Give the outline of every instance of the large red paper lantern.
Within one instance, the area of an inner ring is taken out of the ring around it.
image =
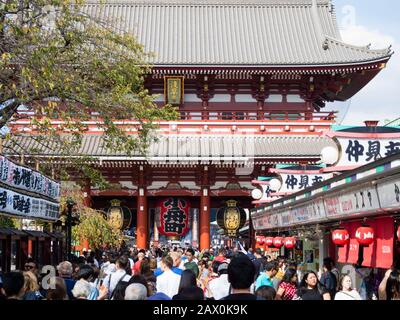
[[[374,229],[371,227],[365,226],[361,226],[363,227],[360,227],[356,230],[355,237],[361,246],[368,246],[374,242],[375,237],[374,233]]]
[[[160,234],[170,237],[180,237],[185,235],[189,231],[190,227],[189,218],[189,214],[190,204],[188,200],[180,198],[173,197],[160,200],[157,205],[156,210],[156,222],[157,228]]]
[[[349,232],[345,229],[337,229],[332,232],[332,240],[335,245],[342,246],[346,245],[349,243],[350,237]]]
[[[266,237],[265,240],[265,244],[269,247],[273,245],[274,239],[273,237]]]
[[[256,237],[256,241],[258,245],[263,245],[265,242],[265,236],[259,236],[261,235],[257,236]]]
[[[279,248],[283,246],[283,237],[275,237],[273,241],[273,245],[277,248]]]
[[[286,237],[284,240],[284,246],[288,249],[293,249],[295,247],[296,243],[296,239],[293,237]]]

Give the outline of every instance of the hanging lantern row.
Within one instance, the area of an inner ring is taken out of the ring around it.
[[[355,237],[360,245],[364,246],[368,246],[374,242],[375,238],[374,230],[372,227],[366,226],[362,226],[357,229],[355,233]],[[350,236],[348,231],[345,229],[337,229],[332,232],[332,239],[333,243],[339,246],[343,246],[348,244],[350,240]]]
[[[262,245],[264,244],[268,246],[268,247],[273,246],[277,248],[282,248],[280,247],[284,246],[288,249],[292,249],[294,248],[296,243],[296,239],[293,237],[284,237],[286,238],[280,237],[274,237],[256,236],[256,241],[258,245]]]
[[[256,236],[256,243],[259,245],[263,245],[265,241],[265,236]]]

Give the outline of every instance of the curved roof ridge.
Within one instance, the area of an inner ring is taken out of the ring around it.
[[[378,54],[382,54],[384,56],[388,56],[393,54],[394,53],[391,49],[393,45],[389,45],[387,48],[381,49],[370,49],[370,44],[365,46],[360,46],[349,44],[343,41],[327,35],[325,35],[325,36],[327,40],[335,43],[344,47],[355,50],[361,50],[365,52],[366,53]]]

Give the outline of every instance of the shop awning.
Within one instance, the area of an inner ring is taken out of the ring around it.
[[[338,247],[338,262],[345,263],[356,264],[359,258],[360,249],[363,249],[363,259],[362,266],[367,267],[388,269],[392,266],[393,260],[394,232],[394,222],[392,217],[382,217],[368,220],[368,225],[372,227],[375,233],[375,242],[367,247],[361,248],[355,238],[356,229],[361,226],[361,221],[343,224],[343,227],[349,231],[350,237],[350,244],[342,247]]]

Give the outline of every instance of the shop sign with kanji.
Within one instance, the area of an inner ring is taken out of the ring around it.
[[[335,166],[336,167],[351,167],[364,165],[380,159],[400,152],[400,138],[381,138],[377,139],[373,138],[353,138],[337,137],[336,140],[340,146],[339,159]]]
[[[52,220],[57,221],[59,214],[59,203],[52,202],[39,198],[27,195],[0,187],[0,211],[7,214],[19,216],[29,218],[35,218],[47,220]]]
[[[55,200],[59,200],[60,194],[60,184],[36,171],[26,167],[18,165],[3,156],[0,156],[0,181],[9,186],[14,188],[24,190],[36,194],[45,196]]]
[[[369,184],[362,185],[356,188],[353,188],[345,192],[340,192],[324,198],[325,209],[327,217],[347,216],[358,215],[361,213],[375,212],[376,210],[380,209],[380,204],[378,199],[378,195],[375,187],[368,183]]]
[[[381,182],[378,182],[377,186],[378,194],[380,202],[382,209],[389,209],[398,210],[400,207],[400,176],[396,176],[396,177],[390,180],[385,181]]]
[[[293,193],[304,190],[309,187],[312,187],[321,182],[329,179],[333,177],[333,174],[322,173],[318,174],[309,174],[305,173],[301,174],[279,173],[282,179],[282,186],[279,191],[281,193]]]

